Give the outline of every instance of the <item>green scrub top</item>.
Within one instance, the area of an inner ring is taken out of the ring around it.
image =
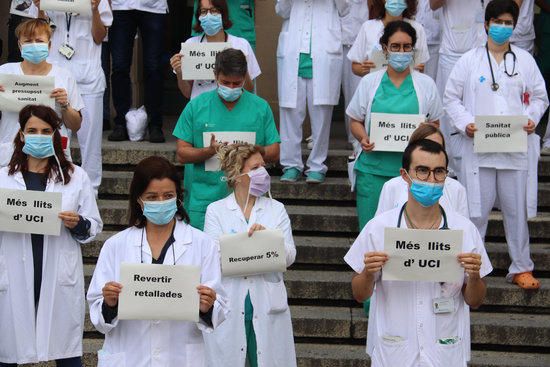
[[[419,107],[417,95],[413,85],[412,76],[409,74],[398,89],[397,89],[390,79],[387,73],[385,73],[377,90],[371,108],[371,112],[399,114],[419,114]],[[395,177],[399,175],[399,171],[402,165],[402,152],[392,152],[372,151],[368,153],[362,151],[353,169],[366,173],[383,176],[391,177]]]
[[[312,61],[311,54],[300,53],[299,61],[298,76],[301,77],[305,79],[312,79],[313,77],[313,65]]]
[[[226,30],[229,34],[246,39],[250,44],[254,52],[256,48],[255,17],[255,0],[228,0],[227,3],[230,21],[233,23],[232,27]],[[195,0],[193,14],[195,14],[199,3],[199,1]],[[192,22],[192,30],[196,23],[195,17],[193,15]],[[192,31],[192,36],[196,36],[201,34],[194,31]]]
[[[261,98],[245,90],[232,110],[228,110],[219,97],[216,89],[202,94],[198,96],[189,102],[178,119],[173,135],[178,138],[191,144],[197,148],[203,148],[203,133],[221,131],[256,132],[256,145],[267,146],[281,141],[276,127],[271,109],[267,102]],[[184,201],[184,205],[192,220],[192,224],[202,230],[206,208],[209,204],[225,197],[229,194],[227,183],[220,179],[224,176],[222,171],[210,172],[205,171],[205,167],[204,163],[188,164],[191,174],[184,174],[184,186],[188,192]]]

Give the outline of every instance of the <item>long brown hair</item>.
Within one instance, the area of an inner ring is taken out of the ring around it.
[[[385,0],[369,0],[369,19],[383,19],[386,13],[385,4]],[[412,19],[415,15],[417,11],[417,0],[405,0],[407,7],[402,14],[403,18]]]
[[[60,166],[65,180],[64,184],[68,184],[71,178],[71,174],[74,170],[72,163],[67,160],[63,151],[59,129],[61,125],[61,119],[53,109],[44,105],[27,105],[20,111],[19,115],[20,133],[24,131],[26,125],[30,118],[34,116],[43,121],[52,127],[54,131],[53,136],[53,142],[55,155],[59,161],[59,166],[54,156],[48,157],[48,164],[45,171],[45,176],[46,180],[50,178],[54,179],[54,182],[61,182]],[[14,152],[8,166],[9,170],[8,174],[13,175],[17,172],[28,172],[28,158],[27,154],[23,152],[24,143],[21,139],[19,132],[14,139]]]

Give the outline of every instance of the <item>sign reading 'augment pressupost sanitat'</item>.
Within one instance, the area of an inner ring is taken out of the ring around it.
[[[50,97],[54,87],[54,76],[48,76],[14,75],[12,74],[0,74],[0,85],[4,88],[4,92],[0,92],[0,110],[5,111],[18,112],[27,105],[32,104],[40,104],[55,108],[55,99]]]

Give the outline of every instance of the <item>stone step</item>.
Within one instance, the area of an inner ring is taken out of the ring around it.
[[[298,367],[370,367],[370,361],[367,355],[364,345],[327,344],[296,343],[296,351]],[[472,350],[472,357],[469,367],[546,367],[550,366],[550,354],[497,352],[491,351],[482,351]],[[83,341],[83,367],[97,367],[97,351],[103,346],[103,339],[93,339],[85,338]],[[55,367],[55,362],[22,365],[22,367]]]

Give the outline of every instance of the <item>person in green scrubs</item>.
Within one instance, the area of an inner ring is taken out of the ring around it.
[[[361,142],[362,150],[355,164],[357,211],[360,231],[373,218],[376,212],[383,185],[392,178],[400,175],[400,169],[402,165],[402,152],[395,152],[373,151],[376,142],[370,142],[370,116],[366,112],[370,108],[370,113],[405,114],[420,114],[419,99],[414,84],[410,66],[413,62],[414,48],[416,41],[416,33],[414,29],[409,23],[402,21],[395,21],[387,24],[380,42],[388,60],[387,71],[370,74],[361,82],[356,93],[346,111],[351,120],[351,130],[356,139]],[[368,311],[368,299],[365,303],[365,310]],[[379,84],[375,86],[375,80],[380,80]],[[371,91],[376,87],[373,98]],[[362,120],[357,118],[364,116]]]
[[[229,18],[233,24],[227,31],[231,35],[244,38],[249,42],[255,52],[256,46],[255,17],[255,0],[230,0],[226,2],[225,0],[211,0],[212,5],[219,8],[218,3],[227,3],[227,7],[229,11]],[[193,17],[192,24],[192,36],[196,36],[201,34],[194,30],[196,22],[196,17]],[[196,13],[198,6],[200,0],[194,0],[194,13]]]
[[[223,173],[219,170],[205,171],[205,161],[213,158],[220,145],[239,141],[244,133],[254,133],[254,144],[259,145],[265,162],[276,162],[279,158],[279,146],[280,140],[269,104],[261,98],[243,89],[247,71],[247,61],[242,51],[229,48],[217,54],[214,71],[218,88],[200,95],[189,102],[178,119],[173,135],[178,138],[177,145],[177,158],[180,163],[186,164],[184,183],[186,190],[184,206],[190,217],[190,225],[202,230],[204,226],[204,218],[207,206],[211,203],[225,197],[229,194],[226,183],[222,181]],[[222,141],[216,138],[216,134],[234,132],[234,138]]]

